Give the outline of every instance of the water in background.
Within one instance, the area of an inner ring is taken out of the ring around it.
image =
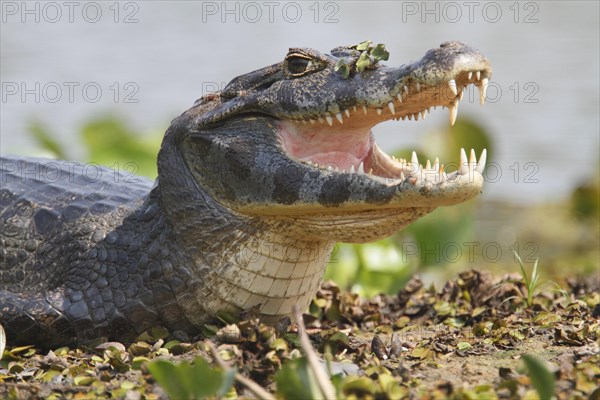
[[[461,40],[481,50],[492,62],[494,73],[486,106],[479,106],[476,91],[461,102],[458,119],[467,114],[482,123],[493,135],[497,165],[501,174],[485,187],[485,197],[526,203],[564,198],[574,185],[597,174],[599,135],[599,2],[277,2],[163,2],[157,1],[101,2],[25,2],[2,1],[1,72],[2,86],[0,148],[1,153],[40,154],[31,138],[26,134],[28,121],[36,118],[49,126],[77,159],[86,157],[77,142],[77,129],[84,121],[112,111],[122,116],[139,130],[165,130],[171,120],[203,94],[226,84],[233,77],[281,60],[289,47],[311,47],[326,51],[338,45],[354,44],[366,39],[385,43],[391,55],[388,65],[398,65],[420,58],[426,50],[448,40]],[[378,143],[386,150],[419,145],[422,134],[448,124],[447,110],[438,109],[424,121],[387,122],[375,128]]]

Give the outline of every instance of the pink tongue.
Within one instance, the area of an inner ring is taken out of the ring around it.
[[[357,169],[361,161],[360,159],[351,154],[344,152],[339,152],[334,151],[330,152],[326,152],[313,154],[302,159],[309,161],[315,162],[322,166],[331,166],[334,168],[338,168],[341,170],[349,170],[353,165],[355,169]]]

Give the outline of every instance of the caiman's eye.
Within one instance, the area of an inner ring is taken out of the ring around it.
[[[286,57],[285,61],[285,65],[288,75],[295,77],[300,76],[319,68],[319,64],[305,54],[297,53],[291,53]]]

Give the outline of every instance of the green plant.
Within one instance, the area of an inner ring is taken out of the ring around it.
[[[568,297],[567,293],[555,282],[548,280],[539,282],[540,275],[538,268],[539,257],[535,259],[530,277],[527,273],[523,260],[513,248],[513,252],[520,266],[520,270],[527,293],[525,301],[528,307],[533,306],[534,297],[538,294],[540,287],[546,284],[551,284],[555,286],[557,291]],[[516,296],[512,296],[504,301],[514,298]]]
[[[539,279],[538,264],[539,258],[536,258],[532,269],[531,276],[528,276],[527,272],[524,265],[523,261],[516,251],[513,248],[513,252],[519,264],[521,273],[527,290],[526,304],[530,307],[533,305],[533,299],[535,295],[536,291],[540,286]]]
[[[177,365],[171,362],[164,360],[157,360],[148,364],[148,368],[150,372],[159,385],[163,388],[170,398],[175,399],[200,399],[208,397],[222,397],[232,388],[236,372],[233,368],[225,371],[216,368],[212,368],[203,358],[197,357],[191,365],[189,362],[184,361]]]
[[[540,399],[551,399],[555,393],[555,378],[542,361],[534,357],[527,355],[523,355],[522,359],[528,371],[531,382],[538,394]]]

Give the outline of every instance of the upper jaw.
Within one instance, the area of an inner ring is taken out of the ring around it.
[[[424,119],[431,109],[440,106],[450,108],[450,124],[454,125],[457,116],[458,104],[462,99],[464,89],[471,84],[479,88],[480,103],[484,104],[487,88],[492,71],[488,63],[481,60],[477,63],[471,62],[454,68],[451,73],[447,72],[433,79],[425,66],[416,66],[396,68],[383,67],[373,73],[369,79],[373,82],[362,82],[361,88],[354,88],[355,97],[352,101],[348,99],[352,96],[341,96],[340,101],[334,101],[320,107],[292,113],[281,113],[278,117],[291,121],[304,124],[320,124],[332,127],[338,125],[356,126],[353,116],[359,116],[360,121],[358,125],[370,127],[389,119]],[[385,82],[390,76],[394,77],[393,82]],[[360,89],[366,87],[371,89]]]

